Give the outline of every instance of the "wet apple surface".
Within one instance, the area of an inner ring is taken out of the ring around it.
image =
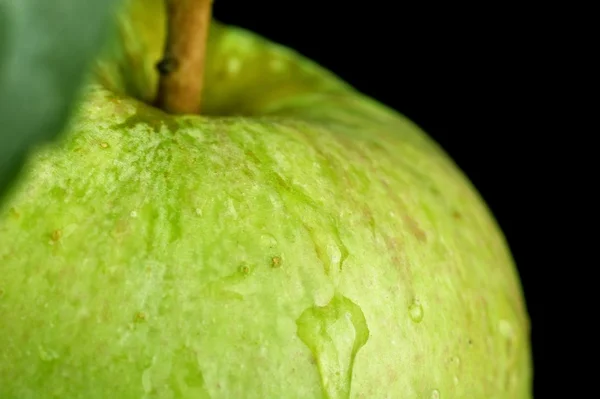
[[[102,60],[68,131],[56,145],[38,148],[24,175],[0,210],[0,397],[5,398],[371,398],[447,398],[526,399],[531,397],[529,326],[518,277],[504,238],[482,199],[449,157],[410,120],[356,91],[308,59],[242,29],[216,24],[212,27],[207,60],[205,115],[172,116],[145,104],[156,90],[155,64],[161,51],[160,7],[132,8],[134,17],[123,16],[119,39]]]

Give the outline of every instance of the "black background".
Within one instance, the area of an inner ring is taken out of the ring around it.
[[[545,339],[544,283],[540,276],[546,267],[540,254],[548,251],[536,238],[544,215],[542,194],[550,166],[542,156],[548,137],[539,121],[543,110],[539,108],[545,89],[538,59],[546,44],[546,31],[531,24],[537,17],[520,8],[485,5],[462,7],[454,3],[446,7],[425,4],[421,9],[394,1],[377,0],[351,2],[339,0],[304,1],[249,0],[243,1],[215,0],[214,17],[223,22],[242,26],[294,49],[329,69],[361,91],[394,108],[412,119],[441,144],[472,181],[488,203],[506,236],[519,270],[531,319],[534,362],[534,396],[545,397],[548,372],[546,354],[549,343]]]

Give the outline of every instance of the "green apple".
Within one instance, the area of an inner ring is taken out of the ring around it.
[[[147,104],[156,92],[155,62],[160,59],[164,38],[162,0],[134,4],[121,15],[119,37],[102,58],[69,130],[56,145],[37,148],[20,183],[4,200],[0,212],[0,399],[86,398],[285,399],[412,398],[531,399],[531,366],[528,318],[513,261],[502,234],[482,199],[456,165],[424,132],[400,114],[363,95],[327,71],[298,54],[244,30],[216,24],[211,28],[202,116],[171,116]]]

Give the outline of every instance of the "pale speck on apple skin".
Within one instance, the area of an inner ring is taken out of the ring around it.
[[[265,247],[272,249],[276,247],[278,243],[277,239],[272,235],[270,234],[262,234],[260,238],[261,244]]]
[[[234,219],[238,219],[238,213],[234,203],[233,202],[233,201],[230,197],[227,202],[227,208],[228,212]]]
[[[500,320],[499,323],[498,327],[500,332],[504,337],[509,338],[513,338],[514,332],[512,326],[508,321],[504,320]]]
[[[273,59],[269,62],[269,66],[272,71],[276,72],[280,72],[284,70],[285,68],[285,64],[282,60],[278,59]]]
[[[235,57],[231,57],[228,61],[226,66],[228,74],[233,75],[238,74],[241,68],[241,61],[240,59]]]
[[[40,358],[43,362],[50,362],[59,358],[59,355],[53,350],[45,347],[41,345],[38,345],[38,354]]]
[[[435,389],[431,392],[430,399],[440,399],[440,394],[439,390]]]
[[[136,218],[137,217],[137,213],[136,211],[132,211],[131,210],[130,215],[132,218]]]
[[[146,368],[148,369],[145,369],[142,375],[142,386],[144,390],[146,393],[150,393],[152,390],[151,372],[150,368]]]

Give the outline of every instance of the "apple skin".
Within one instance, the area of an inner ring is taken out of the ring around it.
[[[37,149],[21,182],[0,207],[0,398],[247,398],[406,398],[531,399],[529,322],[513,261],[503,236],[481,197],[453,162],[426,134],[403,116],[366,97],[300,55],[243,30],[214,24],[210,40],[205,116],[170,116],[140,102],[151,97],[157,84],[151,72],[165,32],[158,27],[162,11],[148,6],[143,17],[125,21],[120,44],[99,65],[96,83],[91,83],[71,127],[59,143]]]

